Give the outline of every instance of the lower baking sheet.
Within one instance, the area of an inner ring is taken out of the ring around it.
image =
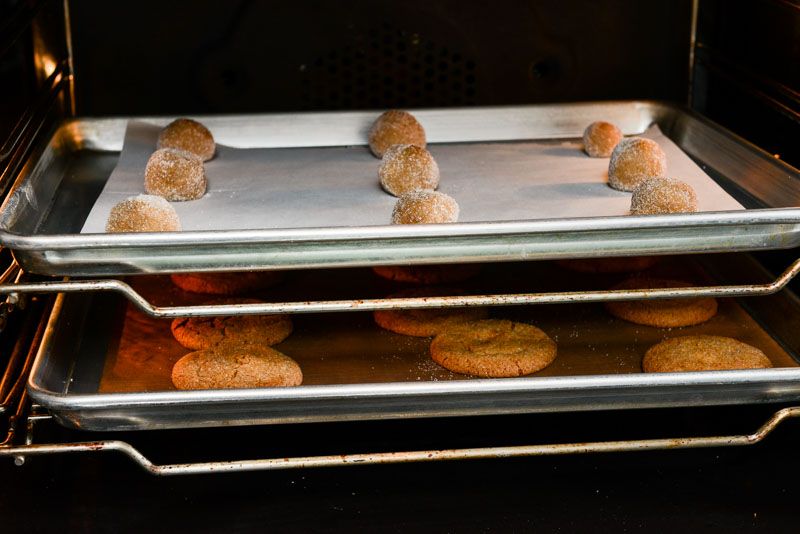
[[[649,347],[669,337],[700,334],[730,336],[757,347],[766,353],[776,367],[794,367],[797,363],[735,300],[722,298],[717,316],[704,324],[680,329],[663,329],[632,324],[609,315],[601,304],[509,307],[495,307],[490,310],[491,316],[531,323],[541,328],[558,343],[558,356],[550,366],[531,376],[544,377],[641,373],[641,358]],[[304,372],[304,385],[320,385],[454,380],[472,380],[468,376],[452,373],[431,361],[428,351],[431,339],[400,335],[382,329],[375,324],[369,312],[298,315],[293,317],[295,328],[293,334],[274,348],[296,359]],[[109,349],[98,390],[105,393],[174,390],[170,376],[173,364],[189,351],[175,341],[170,330],[170,320],[152,318],[127,304],[118,342]],[[355,270],[292,273],[281,288],[258,295],[266,300],[320,298],[336,298],[337,293],[379,298],[408,285],[385,283],[369,270]],[[623,277],[577,274],[548,262],[510,265],[487,265],[476,279],[461,284],[468,292],[477,293],[497,285],[493,280],[509,280],[502,289],[507,292],[575,287],[575,278],[582,278],[587,287],[603,288]],[[171,284],[168,276],[132,278],[129,283],[146,298],[161,306],[200,304],[210,297],[185,292]],[[662,275],[702,283],[704,275],[691,264],[673,260],[664,262],[653,270]],[[527,280],[547,281],[535,288]]]
[[[129,307],[120,296],[112,294],[76,294],[59,296],[28,384],[30,395],[66,425],[95,430],[124,430],[398,418],[776,402],[800,399],[799,335],[792,319],[800,315],[800,301],[787,290],[766,297],[720,301],[720,314],[704,325],[680,329],[659,329],[629,324],[608,316],[601,305],[550,305],[492,308],[491,314],[536,324],[558,341],[557,361],[540,373],[514,379],[473,379],[446,371],[428,359],[428,339],[401,336],[377,328],[369,313],[344,313],[295,316],[295,333],[276,348],[298,360],[306,379],[301,387],[228,390],[175,391],[170,381],[171,365],[187,351],[172,340],[168,321],[150,319]],[[763,349],[776,367],[771,369],[686,373],[641,373],[640,362],[645,349],[667,337],[699,333],[732,336]],[[545,261],[520,264],[488,264],[480,275],[464,287],[470,292],[480,293],[605,288],[617,282],[621,276],[578,274]],[[379,297],[396,291],[400,285],[378,278],[366,269],[291,272],[284,284],[259,296],[267,300]],[[703,257],[701,270],[693,260],[662,261],[655,274],[703,282],[730,283],[762,283],[771,279],[751,258],[723,254],[720,258]],[[207,297],[185,293],[172,286],[166,277],[132,278],[134,287],[158,304],[197,304]]]
[[[209,183],[207,194],[198,200],[172,203],[180,218],[183,230],[217,230],[379,226],[389,224],[395,198],[381,190],[377,175],[380,160],[373,157],[365,146],[242,149],[220,145],[215,158],[204,164]],[[461,207],[459,222],[484,222],[628,215],[630,206],[630,194],[607,187],[608,158],[589,158],[582,150],[582,143],[573,141],[431,144],[428,148],[436,159],[442,175],[439,190],[452,196]],[[86,220],[82,233],[103,233],[109,212],[115,204],[131,196],[144,193],[143,180],[146,163],[155,149],[161,127],[133,120],[128,126],[120,159]],[[667,155],[669,174],[690,184],[698,195],[698,210],[702,212],[744,209],[655,125],[641,135],[657,141]]]

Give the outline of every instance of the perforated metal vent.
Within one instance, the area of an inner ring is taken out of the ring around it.
[[[354,35],[351,43],[330,51],[300,66],[303,102],[308,109],[350,109],[471,105],[475,103],[476,93],[475,59],[464,56],[462,52],[437,43],[426,36],[401,30],[385,21],[381,26]]]

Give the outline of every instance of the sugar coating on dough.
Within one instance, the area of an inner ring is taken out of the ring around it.
[[[168,201],[159,196],[151,195],[140,195],[131,197],[120,202],[111,208],[106,227],[106,232],[113,233],[140,232],[159,232],[180,231],[181,227],[178,215]]]
[[[209,130],[202,124],[196,121],[185,118],[179,118],[166,126],[161,132],[158,138],[157,144],[157,148],[173,148],[183,150],[195,154],[204,161],[208,161],[214,157],[216,147],[214,139]]]
[[[645,179],[633,190],[630,213],[634,215],[678,213],[689,213],[697,211],[697,196],[693,188],[684,182],[672,178],[657,177]]]
[[[601,121],[591,123],[584,131],[583,136],[584,149],[588,156],[599,158],[606,158],[610,156],[613,150],[623,137],[622,133],[619,128],[609,122]]]
[[[384,329],[400,334],[421,337],[431,337],[451,326],[477,320],[484,319],[488,316],[488,310],[484,307],[466,307],[454,308],[407,309],[377,310],[373,313],[375,322]],[[461,295],[461,291],[453,289],[437,287],[423,287],[407,289],[388,296],[387,298],[405,298]]]
[[[187,151],[171,148],[157,149],[150,157],[145,168],[144,188],[148,194],[161,196],[171,201],[185,201],[198,199],[205,194],[207,187],[207,181],[202,160],[197,156]]]
[[[291,358],[271,348],[249,344],[228,343],[219,345],[212,348],[189,353],[176,362],[172,370],[172,381],[176,388],[181,390],[274,387],[299,386],[302,382],[303,376],[299,365]]]
[[[666,155],[656,142],[646,138],[634,137],[621,140],[613,150],[610,158],[608,173],[609,184],[612,188],[624,191],[632,191],[645,179],[653,177],[666,177],[667,170]]]
[[[412,114],[401,110],[389,110],[380,115],[373,124],[369,133],[368,140],[371,151],[377,158],[382,158],[386,150],[397,144],[410,144],[426,148],[426,137],[424,129]]]
[[[696,325],[707,321],[716,315],[718,308],[717,300],[709,296],[708,297],[687,298],[607,302],[605,306],[608,312],[619,318],[636,324],[664,328],[675,328]],[[670,288],[693,287],[690,283],[676,280],[653,278],[641,276],[628,279],[613,287],[614,290]]]
[[[556,344],[546,333],[534,326],[507,320],[488,319],[448,327],[435,337],[431,344],[430,351],[432,359],[437,363],[454,372],[483,377],[515,377],[530,374],[548,366],[556,358]]]
[[[180,318],[174,319],[171,325],[171,330],[176,340],[184,347],[195,350],[207,349],[224,342],[237,341],[269,346],[282,342],[290,335],[293,329],[291,318],[287,315],[270,314],[268,315],[247,315],[204,317]],[[216,299],[202,304],[205,305],[256,304],[263,302],[255,299],[239,298]]]
[[[417,224],[452,223],[458,221],[459,207],[455,199],[443,193],[432,191],[422,191],[418,190],[402,195],[395,204],[392,215],[392,224]]]
[[[381,185],[385,191],[395,196],[399,196],[417,190],[435,190],[439,184],[440,174],[438,166],[432,155],[424,148],[414,145],[400,144],[391,146],[384,154],[378,173]]]
[[[642,365],[644,372],[676,372],[770,368],[772,364],[768,357],[759,349],[730,337],[700,335],[678,337],[666,340],[651,347],[645,354]]]

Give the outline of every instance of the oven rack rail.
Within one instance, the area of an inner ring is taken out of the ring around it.
[[[531,305],[668,299],[710,297],[754,297],[771,295],[785,288],[800,271],[800,257],[770,283],[672,288],[578,291],[508,294],[444,296],[396,298],[326,300],[317,301],[271,302],[244,304],[226,304],[160,307],[152,304],[125,282],[114,279],[53,281],[6,284],[0,284],[0,295],[7,295],[13,302],[27,294],[111,292],[121,294],[146,315],[156,318],[196,317],[304,313],[370,311],[396,309],[416,309],[485,306]],[[19,269],[15,264],[8,268]]]

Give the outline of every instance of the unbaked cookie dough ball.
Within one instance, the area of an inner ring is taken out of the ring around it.
[[[151,195],[139,195],[125,200],[112,207],[106,226],[106,232],[113,233],[136,232],[158,232],[181,231],[181,226],[178,216],[173,207],[163,197]]]
[[[658,177],[644,180],[633,190],[630,213],[634,215],[678,213],[689,213],[697,211],[697,197],[693,188],[684,182],[675,179]]]
[[[610,158],[608,174],[609,184],[612,188],[624,191],[632,191],[645,179],[653,177],[663,177],[667,174],[666,155],[657,143],[650,139],[635,137],[621,140],[613,150]]]
[[[613,150],[624,136],[618,127],[608,122],[598,121],[590,124],[585,130],[583,134],[583,138],[584,150],[589,156],[597,158],[606,158],[610,156]]]
[[[157,148],[173,148],[183,150],[194,154],[204,161],[207,161],[213,158],[215,153],[215,142],[213,137],[209,130],[199,122],[185,118],[181,118],[172,122],[163,129],[160,134],[158,140]]]
[[[459,207],[455,199],[443,193],[432,191],[424,191],[418,190],[401,196],[396,203],[392,215],[392,224],[420,224],[443,223],[452,223],[458,221]]]
[[[372,152],[377,158],[382,158],[387,149],[396,144],[410,144],[424,148],[426,144],[426,138],[424,129],[414,116],[403,110],[389,110],[380,115],[373,125],[369,133],[369,145]]]
[[[145,191],[149,194],[161,196],[170,201],[185,201],[198,199],[204,195],[207,187],[207,183],[202,160],[193,154],[182,150],[167,148],[163,148],[155,151],[150,157],[146,166],[144,183]]]
[[[431,154],[424,148],[415,145],[399,144],[391,147],[384,152],[383,159],[378,171],[380,182],[384,190],[395,196],[399,196],[415,190],[433,190],[438,187],[440,176],[438,165]]]

